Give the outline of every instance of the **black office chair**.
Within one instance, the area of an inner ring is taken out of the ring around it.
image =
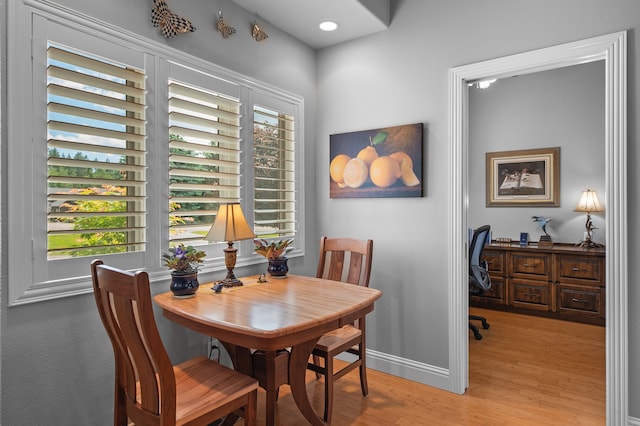
[[[478,296],[483,294],[487,291],[491,289],[491,282],[486,261],[480,260],[487,236],[490,231],[490,225],[485,225],[478,228],[474,231],[471,243],[469,249],[469,291],[470,295]],[[488,329],[490,326],[485,318],[477,315],[469,315],[469,329],[473,332],[474,336],[477,340],[481,340],[482,336],[479,331],[477,326],[471,323],[471,320],[481,321],[483,329]]]

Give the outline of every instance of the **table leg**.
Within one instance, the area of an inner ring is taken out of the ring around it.
[[[276,351],[265,351],[266,379],[265,389],[266,391],[266,426],[275,426],[275,408],[277,397],[277,393],[278,389],[275,383],[275,367]]]
[[[309,400],[306,388],[306,373],[309,357],[313,349],[319,338],[316,338],[311,341],[306,342],[292,347],[289,370],[289,376],[291,392],[298,407],[301,412],[311,425],[328,425],[316,412],[313,408]]]

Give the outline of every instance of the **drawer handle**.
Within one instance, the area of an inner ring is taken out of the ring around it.
[[[586,271],[586,269],[582,269],[575,267],[573,267],[572,270],[574,272],[582,271]]]
[[[535,293],[524,293],[525,297],[526,296],[536,297],[538,295]]]
[[[585,303],[589,302],[585,299],[581,299],[573,298],[571,300],[574,302]]]

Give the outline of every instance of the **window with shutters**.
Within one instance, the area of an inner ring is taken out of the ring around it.
[[[182,53],[165,50],[165,46],[120,34],[115,27],[103,33],[104,23],[91,22],[34,7],[20,11],[31,14],[12,40],[7,68],[9,85],[7,203],[9,229],[8,272],[9,306],[92,292],[89,264],[96,257],[119,269],[148,271],[152,280],[166,279],[167,271],[161,256],[178,243],[197,246],[208,254],[200,270],[203,274],[225,272],[223,243],[204,240],[221,204],[240,202],[249,223],[262,238],[296,237],[295,248],[289,255],[303,254],[301,214],[301,122],[303,99]],[[262,263],[250,240],[237,242],[237,267]]]
[[[221,203],[239,202],[240,190],[240,101],[225,95],[186,84],[172,79],[169,83],[169,150],[170,230],[169,237],[171,245],[182,243],[187,245],[201,242],[211,226]]]
[[[253,115],[254,192],[255,233],[260,238],[274,238],[291,237],[295,235],[296,213],[295,156],[295,120],[293,115],[254,104]]]
[[[143,72],[50,43],[47,50],[47,206],[47,247],[48,259],[89,256],[145,250],[145,93]]]

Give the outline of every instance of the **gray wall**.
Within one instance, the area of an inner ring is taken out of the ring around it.
[[[369,321],[369,345],[373,350],[448,369],[447,223],[448,191],[446,186],[448,125],[447,70],[452,67],[625,29],[629,31],[629,218],[637,217],[640,207],[637,164],[640,158],[637,147],[638,53],[637,31],[640,27],[640,4],[634,0],[589,0],[541,1],[508,0],[476,1],[396,0],[389,30],[315,53],[269,26],[269,42],[259,45],[238,37],[223,41],[210,22],[221,7],[227,20],[237,23],[237,31],[244,31],[241,23],[254,18],[224,1],[196,0],[171,4],[177,11],[193,19],[197,32],[165,43],[305,97],[306,217],[307,255],[290,265],[297,273],[313,275],[317,256],[316,242],[320,235],[345,235],[376,240],[371,286],[385,292]],[[113,359],[109,343],[96,315],[93,298],[89,295],[6,309],[6,269],[3,265],[1,334],[2,354],[2,423],[8,425],[31,424],[110,424],[112,407]],[[403,199],[329,199],[329,134],[417,122],[425,123],[424,178],[425,198]],[[166,42],[149,23],[150,1],[64,0],[63,4],[162,43]],[[640,332],[631,326],[629,340],[631,415],[640,417],[640,378]],[[202,339],[160,319],[163,334],[176,362],[188,351],[202,350]],[[630,219],[629,239],[630,277],[638,275],[637,223]],[[632,284],[629,290],[630,324],[640,323],[640,290]],[[6,122],[1,121],[2,159],[7,158]],[[2,232],[2,265],[6,264],[6,232]],[[166,283],[154,283],[154,291],[165,291]],[[4,97],[0,111],[8,108]]]
[[[593,0],[541,1],[533,2],[521,0],[466,1],[397,0],[389,31],[319,51],[318,59],[317,208],[320,229],[327,235],[349,235],[372,238],[376,243],[371,285],[385,292],[368,323],[369,343],[375,350],[431,365],[448,368],[448,284],[447,227],[449,199],[447,177],[450,172],[448,161],[448,70],[453,67],[629,29],[628,64],[628,132],[629,182],[628,195],[629,277],[638,276],[638,224],[634,220],[640,210],[637,163],[640,159],[637,143],[637,103],[639,94],[638,55],[638,30],[640,26],[640,2],[625,0],[599,1]],[[425,123],[424,177],[426,196],[420,199],[330,199],[328,186],[329,134],[415,122]],[[640,417],[640,332],[631,325],[629,341],[631,416]],[[630,325],[640,323],[640,291],[631,278],[629,287]],[[575,239],[571,230],[563,239]]]
[[[586,214],[573,212],[582,190],[589,188],[596,191],[604,206],[605,161],[604,152],[605,121],[604,116],[604,62],[600,61],[499,80],[487,89],[469,89],[469,226],[476,227],[486,223],[492,225],[493,238],[507,237],[518,241],[520,232],[528,232],[531,241],[537,241],[542,233],[530,216],[544,216],[552,219],[547,228],[554,242],[576,243],[582,240]],[[560,207],[485,207],[485,153],[513,150],[560,147]],[[604,213],[593,213],[592,218],[595,227],[594,240],[601,243],[605,241]]]
[[[112,425],[113,377],[113,351],[98,316],[92,294],[21,306],[7,308],[6,263],[7,253],[6,232],[7,222],[2,220],[2,301],[1,334],[2,354],[1,393],[2,415],[0,425]],[[315,70],[315,51],[265,23],[270,39],[260,44],[250,37],[249,28],[255,16],[227,1],[193,0],[186,2],[169,2],[174,12],[189,18],[197,30],[193,33],[167,40],[150,23],[151,0],[138,1],[122,0],[103,1],[61,0],[61,4],[173,48],[180,49],[200,58],[304,97],[305,103],[305,141],[309,147],[305,151],[307,165],[305,179],[312,191],[315,178],[314,149],[316,105]],[[159,312],[155,312],[162,335],[173,362],[178,362],[193,354],[205,354],[206,338],[165,320]],[[306,257],[290,259],[289,267],[301,274],[315,274],[318,244],[308,244]],[[216,31],[214,25],[218,10],[223,10],[225,19],[236,27],[236,35],[226,40]],[[306,233],[312,242],[319,241],[314,210],[308,207]],[[11,142],[6,139],[6,124],[3,114],[1,141],[2,145],[3,171],[2,181],[6,183],[6,151]],[[168,291],[169,276],[166,280],[152,283],[152,291],[156,293]],[[6,49],[2,48],[2,87],[6,87]],[[2,40],[6,37],[6,2],[2,2]],[[260,272],[264,269],[235,268],[238,276]],[[201,282],[223,278],[225,272],[221,271],[214,277],[202,276]],[[7,110],[4,89],[1,110]],[[6,203],[6,189],[3,185],[2,204]]]

